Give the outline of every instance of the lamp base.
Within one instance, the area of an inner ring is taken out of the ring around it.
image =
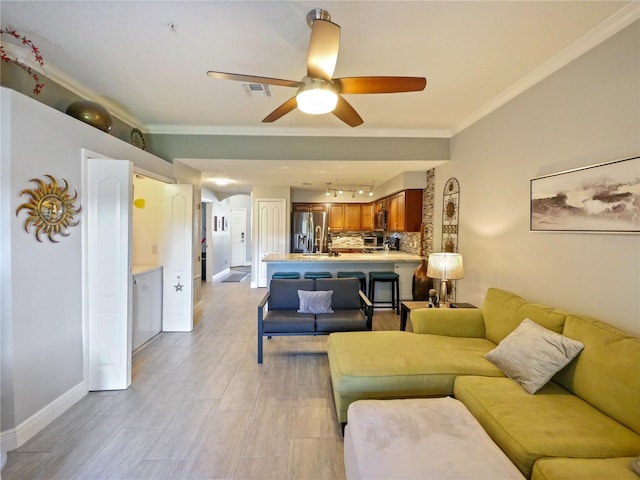
[[[448,295],[447,281],[445,279],[441,279],[440,284],[440,296],[438,306],[440,308],[449,308]]]

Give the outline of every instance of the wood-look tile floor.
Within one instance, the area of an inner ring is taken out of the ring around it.
[[[134,355],[131,387],[124,391],[90,393],[23,446],[9,453],[1,478],[7,480],[66,479],[249,479],[344,480],[343,442],[335,411],[325,346],[327,337],[275,337],[264,342],[264,364],[258,365],[256,359],[257,306],[266,289],[251,289],[248,278],[238,283],[209,282],[202,285],[203,300],[193,331],[188,333],[161,333]],[[397,330],[400,318],[388,309],[375,309],[374,330]]]

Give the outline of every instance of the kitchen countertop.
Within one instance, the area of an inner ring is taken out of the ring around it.
[[[426,258],[420,256],[404,252],[392,251],[393,252],[359,253],[342,253],[338,256],[330,256],[327,254],[318,255],[314,254],[272,254],[268,255],[262,259],[263,262],[268,263],[306,262],[311,263],[346,263],[350,262],[361,263],[379,263],[384,262],[395,263],[410,262],[414,263]]]
[[[162,268],[162,266],[160,265],[134,265],[132,268],[132,275],[136,275],[149,272],[158,269]]]

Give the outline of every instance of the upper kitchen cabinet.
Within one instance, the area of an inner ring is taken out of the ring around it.
[[[422,221],[422,195],[423,193],[421,189],[410,189],[398,193],[388,198],[388,209],[387,230],[394,232],[419,232]]]
[[[353,231],[372,230],[372,225],[371,204],[349,203],[335,203],[329,205],[329,226],[332,231]],[[363,221],[363,210],[366,216],[364,223]]]
[[[327,211],[325,203],[293,203],[292,208],[293,212],[317,212],[315,211],[323,212]]]
[[[344,230],[351,231],[356,231],[361,230],[361,204],[344,204]]]
[[[331,231],[341,231],[345,229],[344,218],[345,204],[331,203],[328,207],[329,217],[328,221],[329,227]]]
[[[374,206],[371,202],[367,204],[360,204],[360,226],[361,230],[365,231],[369,231],[373,230],[373,210]]]

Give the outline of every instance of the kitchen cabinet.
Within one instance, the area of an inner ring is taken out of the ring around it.
[[[340,231],[344,230],[344,210],[345,212],[344,204],[332,203],[334,204],[329,204],[329,216],[328,223],[330,231]]]
[[[133,274],[132,317],[132,349],[135,350],[151,339],[161,331],[162,327],[162,267],[135,267]]]
[[[348,203],[335,203],[329,205],[329,226],[332,231],[353,231],[372,230],[372,204]],[[365,213],[365,220],[363,223],[363,209]]]
[[[422,189],[410,189],[398,193],[388,198],[388,209],[387,230],[394,232],[419,232],[422,221]]]
[[[344,204],[344,230],[351,231],[357,231],[361,229],[361,204]]]
[[[367,204],[361,204],[360,207],[361,208],[360,215],[360,229],[364,231],[373,231],[373,206],[372,202]]]
[[[323,212],[327,211],[325,203],[292,203],[292,210],[295,212],[317,212],[315,211]]]

